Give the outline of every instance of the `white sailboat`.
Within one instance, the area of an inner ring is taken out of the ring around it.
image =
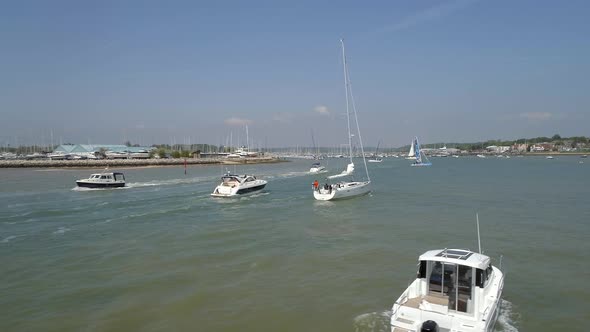
[[[379,157],[377,153],[378,153],[379,145],[380,145],[380,141],[379,141],[375,152],[373,156],[368,161],[368,162],[373,163],[379,163],[383,161],[383,159]]]
[[[309,171],[309,173],[313,173],[314,174],[327,172],[327,169],[319,162],[314,162],[311,167]],[[311,132],[313,147],[314,151],[317,155],[314,155],[314,159],[318,159],[322,157],[321,156],[319,152],[319,147],[316,147],[315,139],[313,133],[313,129]]]
[[[366,194],[370,192],[370,180],[364,152],[356,108],[352,92],[349,74],[347,65],[343,40],[341,39],[341,43],[343,63],[344,78],[346,97],[346,108],[348,135],[349,163],[346,168],[342,173],[334,175],[328,177],[328,180],[349,176],[353,176],[355,166],[353,161],[352,140],[353,135],[351,132],[350,117],[351,105],[356,125],[356,131],[358,134],[362,157],[365,168],[367,181],[355,181],[352,179],[349,181],[342,181],[335,183],[327,183],[322,187],[315,188],[313,193],[316,200],[321,200],[326,201],[352,197]]]
[[[404,159],[411,160],[415,160],[416,158],[414,145],[414,141],[413,139],[410,145],[410,150],[406,158]]]

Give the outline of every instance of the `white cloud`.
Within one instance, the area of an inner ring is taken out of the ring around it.
[[[520,116],[522,118],[526,118],[524,119],[535,121],[539,121],[546,120],[553,117],[553,114],[548,112],[528,112],[524,113],[521,113]]]
[[[281,112],[279,113],[277,113],[273,114],[272,119],[274,121],[284,123],[289,123],[293,119],[293,115],[291,113]]]
[[[252,124],[252,121],[248,119],[243,119],[235,117],[234,117],[224,120],[224,122],[225,124],[229,126],[243,126]]]
[[[436,19],[448,16],[468,6],[478,0],[454,0],[432,7],[426,9],[413,15],[408,16],[396,23],[385,27],[381,30],[384,32],[394,32],[410,28],[417,25]]]
[[[321,105],[319,105],[314,108],[314,110],[315,112],[323,115],[329,115],[330,113],[329,108],[328,110],[327,106]]]

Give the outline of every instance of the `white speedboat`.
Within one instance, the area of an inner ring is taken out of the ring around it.
[[[216,187],[211,196],[216,197],[232,197],[255,192],[261,190],[266,186],[267,182],[266,180],[257,179],[254,175],[234,175],[229,172],[225,175],[221,177],[222,181],[221,184]]]
[[[554,157],[552,156],[546,156],[546,159],[554,159]]]
[[[477,154],[477,157],[480,158],[486,158],[486,156],[482,154]]]
[[[309,171],[311,173],[320,173],[328,171],[326,169],[326,168],[319,163],[313,163]]]
[[[125,187],[125,178],[123,173],[117,172],[105,172],[101,173],[93,174],[89,177],[90,178],[77,180],[76,183],[78,187],[89,188],[110,188]]]
[[[391,320],[391,332],[430,331],[493,331],[500,308],[500,303],[504,282],[504,273],[498,268],[491,265],[489,256],[462,249],[441,249],[424,252],[419,258],[419,266],[417,277],[395,302],[393,306]]]

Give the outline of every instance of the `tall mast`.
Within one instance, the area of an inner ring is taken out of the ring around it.
[[[355,121],[357,129],[357,133],[359,137],[359,141],[361,149],[361,152],[365,169],[367,180],[370,181],[370,177],[368,171],[363,145],[362,138],[360,131],[360,127],[358,122],[358,118],[356,108],[350,80],[350,77],[344,54],[344,44],[342,38],[341,41],[343,53],[345,78],[345,83],[347,98],[346,102],[347,108],[347,113],[349,136],[350,160],[352,164],[352,137],[350,133],[349,105],[348,98],[349,93],[355,118]]]
[[[347,120],[349,151],[349,155],[350,163],[353,163],[352,156],[352,140],[350,124],[349,101],[349,95],[348,93],[349,89],[347,65],[346,61],[344,44],[343,39],[340,39],[342,51],[343,65],[344,76],[344,80],[346,99],[346,110]]]

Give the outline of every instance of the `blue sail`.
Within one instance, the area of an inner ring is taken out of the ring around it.
[[[417,137],[415,139],[415,153],[416,163],[421,163],[421,155],[419,143]]]

